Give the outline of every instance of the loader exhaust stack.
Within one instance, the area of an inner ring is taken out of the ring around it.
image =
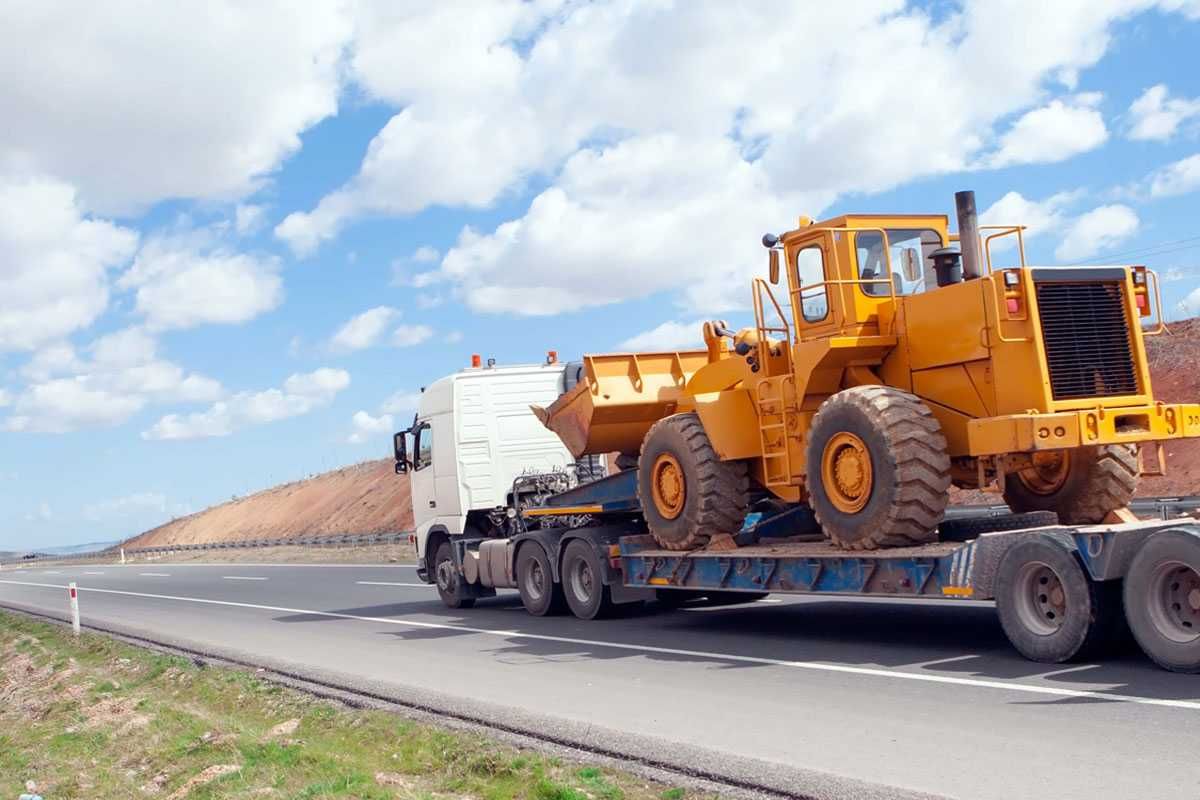
[[[955,197],[963,277],[965,281],[981,277],[982,273],[980,254],[978,217],[974,192],[969,190],[956,192]]]

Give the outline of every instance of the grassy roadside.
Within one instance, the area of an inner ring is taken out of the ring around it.
[[[611,769],[573,763],[471,734],[418,723],[386,712],[353,710],[266,682],[243,670],[198,667],[189,660],[141,649],[98,635],[85,634],[77,641],[63,628],[0,612],[0,798],[16,798],[31,779],[46,800],[156,797],[167,800],[263,797],[309,800],[320,798],[393,798],[509,800],[683,800],[685,791]]]

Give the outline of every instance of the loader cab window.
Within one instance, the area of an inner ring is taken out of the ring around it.
[[[808,322],[815,322],[825,319],[828,314],[828,306],[825,268],[822,249],[817,245],[805,247],[798,251],[796,259],[797,282],[801,304],[803,319]]]
[[[425,421],[418,424],[413,431],[414,445],[413,449],[414,455],[414,470],[418,471],[430,466],[433,458],[433,429],[429,421]]]
[[[897,295],[911,295],[937,287],[931,254],[945,245],[936,231],[927,229],[887,229],[887,238],[892,282]],[[882,237],[878,232],[866,231],[854,234],[859,278],[869,280],[887,278],[888,261],[884,258]],[[886,282],[861,284],[861,288],[867,296],[884,297],[889,296],[890,292]]]

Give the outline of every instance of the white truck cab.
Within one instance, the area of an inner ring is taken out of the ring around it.
[[[440,544],[467,531],[476,536],[488,535],[493,520],[511,508],[514,479],[526,474],[574,471],[576,462],[556,434],[545,428],[530,409],[530,404],[548,405],[577,381],[578,364],[563,364],[552,358],[543,364],[510,366],[474,366],[439,379],[423,390],[412,428],[395,434],[394,443],[397,473],[409,472],[419,576],[432,583],[431,566]]]

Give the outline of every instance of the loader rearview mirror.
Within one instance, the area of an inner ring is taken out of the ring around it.
[[[779,252],[778,250],[773,249],[769,251],[769,280],[771,284],[778,284],[779,280],[780,267]]]
[[[922,276],[922,270],[920,262],[920,257],[916,248],[904,248],[901,253],[901,258],[902,274],[905,280],[910,283],[915,282],[920,280]]]

